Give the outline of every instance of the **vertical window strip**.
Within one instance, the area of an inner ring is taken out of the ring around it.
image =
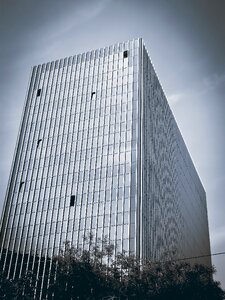
[[[81,186],[81,190],[79,195],[77,196],[82,196],[80,204],[79,221],[79,228],[78,241],[78,246],[84,247],[84,236],[86,227],[85,226],[85,222],[84,225],[83,229],[82,230],[80,224],[81,226],[82,213],[83,209],[86,213],[87,207],[87,194],[85,199],[84,195],[83,197],[84,180],[84,176],[85,164],[83,170],[81,170],[81,164],[80,162],[79,165],[79,170],[78,174],[83,173],[83,176],[82,181],[78,184]],[[82,100],[81,98],[81,100],[80,111],[84,102],[85,106],[84,110],[86,113],[87,104],[88,106],[87,98],[90,99],[91,95],[87,95],[88,89],[86,91],[86,98],[84,93],[85,91],[84,85],[85,83],[85,75],[88,74],[89,76],[90,68],[90,63],[87,59],[87,55],[83,57],[84,67],[83,73],[83,77],[81,81]],[[79,161],[81,162],[81,155],[83,151],[85,151],[86,147],[83,136],[84,132],[84,129],[85,117],[82,121],[80,116],[79,121],[79,127],[78,125],[79,132],[82,132],[80,152],[80,159]],[[86,154],[85,152],[85,155],[84,159],[85,161]],[[82,244],[79,244],[80,240]],[[77,189],[77,194],[78,192],[78,187]]]
[[[33,152],[34,154],[35,152],[34,159],[34,163],[37,158],[38,152],[37,153],[36,141],[36,137],[38,138],[40,127],[38,129],[37,122],[35,122],[35,126],[36,125],[33,133],[33,137],[31,137],[29,138],[30,142],[32,140],[32,148],[31,156]],[[45,102],[46,94],[47,91],[45,90],[44,89],[42,95],[41,99],[38,99],[39,102],[37,116],[40,116],[40,121],[42,121],[44,113],[44,105],[42,105],[40,104]],[[34,191],[31,192],[29,189],[28,194],[28,199],[33,197],[35,196],[31,194],[37,192],[35,193],[40,193],[40,191],[36,190],[37,184],[37,175],[34,168],[35,164],[32,165],[34,166],[31,165],[32,172],[31,176],[31,180],[32,178],[35,180],[36,180],[34,188]],[[42,68],[42,72],[41,72],[43,80],[42,81],[42,85],[45,80],[46,77],[48,81],[49,76],[49,72],[46,72],[46,65],[44,66],[43,64]],[[26,253],[26,248],[27,246],[25,242],[23,253],[23,257],[24,259],[24,255],[30,254],[31,248],[31,244],[29,248],[29,253]],[[29,229],[31,221],[33,222],[31,218],[32,216],[32,212],[30,215],[28,226]],[[20,274],[21,274],[23,270],[22,269],[23,266],[21,264]],[[39,162],[37,165],[37,171],[39,168]],[[28,241],[27,237],[26,236],[26,241]],[[32,205],[33,207],[33,203],[32,201]],[[35,220],[34,223],[35,225]],[[28,236],[28,231],[27,234]]]
[[[78,121],[78,126],[76,132],[77,133],[73,132],[73,136],[76,135],[77,135],[78,138],[78,134],[80,127],[80,118],[81,106],[81,102],[79,99],[80,97],[77,92],[77,94],[76,99],[76,107],[74,119],[76,120],[76,115],[78,115],[79,116]],[[78,89],[81,89],[81,67],[80,56],[78,56],[77,59],[76,73],[77,85],[77,90],[78,92]],[[77,182],[72,184],[72,193],[76,195],[76,199],[77,199],[78,181]],[[77,160],[77,156],[79,141],[80,140],[76,139],[76,150],[74,154],[75,156],[76,154],[74,161],[74,167],[75,165]],[[76,208],[74,214],[75,216],[78,212],[80,215],[80,206],[77,206],[76,204]],[[74,235],[72,238],[72,242],[74,245]],[[72,182],[74,182],[74,175],[73,173],[73,178]],[[80,173],[78,172],[77,172],[78,174]]]
[[[62,105],[59,114],[59,116],[56,116],[56,119],[61,116],[58,129],[58,133],[56,145],[56,149],[57,149],[57,145],[60,145],[59,155],[60,153],[62,156],[63,143],[65,130],[66,114],[66,110],[63,106],[63,103]],[[60,102],[63,102],[63,100],[65,96],[66,87],[66,83],[68,76],[68,61],[69,60],[65,59],[60,61],[60,67],[61,65],[60,74],[60,82],[61,86],[63,83],[64,87],[59,94],[58,107]],[[65,198],[65,195],[62,195],[62,188],[61,181],[60,183],[58,179],[56,183],[55,194],[55,199],[57,198],[59,199],[58,206],[58,211],[57,213],[59,217],[59,212],[61,205],[62,198]],[[61,169],[62,168],[60,163],[59,162],[57,169],[56,177],[60,179],[59,172],[60,171],[63,175],[64,166],[61,172],[60,168]],[[60,221],[63,221],[64,217],[65,205],[65,201],[62,208],[62,220]],[[59,238],[58,245],[57,246],[54,242],[52,246],[53,247],[58,246],[59,249],[61,241]],[[63,222],[61,222],[60,231],[60,237],[62,233],[62,226]],[[62,115],[63,110],[65,110],[65,114],[64,119]],[[61,185],[59,189],[59,191],[57,187],[59,183]],[[67,99],[65,104],[65,108],[68,101],[68,99]],[[61,132],[61,138],[59,137],[60,130]],[[52,213],[52,217],[53,217],[54,209],[53,209]],[[60,127],[61,127],[62,125],[62,131]],[[55,219],[58,221],[58,218]],[[59,194],[56,193],[59,192]],[[53,145],[53,140],[52,143]]]
[[[25,215],[26,214],[22,215],[21,214],[22,205],[21,205],[18,217],[18,220],[14,230],[16,232],[12,247],[12,251],[10,260],[9,264],[8,275],[9,276],[12,271],[11,272],[11,267],[14,254],[14,250],[16,254],[15,268],[14,266],[13,278],[15,276],[15,272],[17,268],[17,263],[19,252],[22,234],[22,231],[20,232],[18,231],[20,222],[24,223]],[[28,127],[25,132],[23,142],[21,143],[25,143],[26,141],[26,147],[23,155],[23,152],[20,157],[20,163],[23,163],[23,166],[25,160],[27,151],[30,133],[29,131],[29,127]],[[21,191],[21,193],[18,193],[17,204],[19,203],[23,203],[24,202],[23,200],[25,196],[25,191],[27,184],[27,182],[25,182]],[[40,80],[40,72],[41,68],[39,65],[38,72],[38,81]],[[24,171],[24,167],[23,167],[21,175]],[[27,142],[26,140],[26,136],[28,136]],[[18,240],[18,242],[16,245],[16,240]],[[36,84],[37,82],[37,78],[35,82]],[[21,225],[21,227],[21,231],[23,228]],[[24,161],[21,161],[22,158]],[[34,93],[33,96],[34,97],[35,97]],[[17,237],[20,236],[20,238]],[[25,174],[24,177],[25,179]],[[15,225],[14,221],[13,222]],[[17,250],[16,248],[17,245]]]
[[[113,188],[112,183],[113,185],[113,180],[114,176],[112,176],[111,183],[111,188],[110,186],[111,194],[110,208],[109,217],[109,238],[110,242],[115,241],[116,241],[116,232],[115,232],[113,237],[112,234],[113,234],[112,227],[112,206],[113,204],[112,199],[113,201],[112,196]],[[118,65],[118,60],[116,55],[115,57],[116,50],[116,46],[114,46],[113,49],[113,67],[115,63]],[[111,126],[111,120],[112,116],[111,111],[112,113],[112,107],[110,102],[110,121],[109,125],[110,123],[109,129]],[[114,160],[113,158],[113,163],[112,165],[113,171],[112,175],[114,175],[114,170],[115,166],[114,164]],[[114,142],[113,141],[113,150],[115,146]],[[116,69],[118,75],[118,70],[116,67]],[[118,102],[118,97],[117,100]],[[115,224],[114,226],[116,226]],[[118,79],[118,76],[117,77]],[[115,137],[114,138],[115,140]],[[114,250],[115,252],[115,249]]]
[[[15,194],[16,182],[17,182],[16,178],[14,174],[18,174],[19,167],[21,162],[21,155],[22,147],[18,148],[17,149],[16,154],[14,160],[13,171],[10,175],[11,177],[9,181],[9,186],[7,190],[7,203],[10,201],[10,205],[7,214],[5,209],[4,218],[6,218],[6,220],[5,225],[6,223],[5,229],[3,235],[3,240],[1,250],[1,256],[4,249],[4,245],[6,244],[6,252],[5,259],[3,263],[3,270],[5,270],[7,255],[9,255],[9,250],[10,238],[12,235],[12,230],[14,222],[14,218],[12,218],[12,222],[10,231],[8,241],[5,240],[6,236],[6,230],[8,227],[10,216],[12,214],[15,218],[15,213],[13,213],[12,208],[12,204],[14,204],[14,212],[15,212],[18,199],[14,196]],[[20,129],[21,131],[18,143],[17,142],[17,147],[19,147],[19,143],[23,141],[25,137],[24,132],[26,125],[25,125],[28,121],[29,117],[29,113],[31,109],[28,99],[32,98],[32,94],[34,82],[34,79],[36,75],[37,68],[33,68],[30,85],[28,92],[23,118],[22,124]],[[10,190],[14,191],[12,194]],[[12,197],[11,202],[10,199],[11,197]]]
[[[87,89],[86,92],[85,107],[84,111],[87,112],[88,105],[89,107],[88,119],[88,123],[89,125],[90,117],[90,112],[91,104],[90,97],[89,90],[91,89]],[[84,143],[85,140],[83,136],[83,140],[82,147],[82,152],[85,151],[85,155],[83,159],[86,162],[84,166],[84,174],[85,176],[86,165],[88,160],[86,160],[87,149],[88,133],[87,131],[87,137],[86,146]],[[93,83],[93,79],[92,79],[90,83],[90,73],[91,65],[90,60],[89,63],[86,64],[86,69],[88,81],[87,84],[89,85],[91,82],[91,86]],[[88,200],[88,188],[87,186],[86,199],[84,199],[83,197],[82,202],[85,200],[85,215],[87,214]],[[85,217],[84,229],[83,231],[86,238],[87,229],[86,227],[87,225],[87,220]],[[84,250],[85,245],[85,241],[83,240],[82,247]],[[82,191],[84,188],[84,180],[83,178],[83,182]],[[86,122],[86,118],[85,117],[83,121],[84,123]],[[87,130],[83,130],[83,135],[84,133]],[[82,204],[81,202],[81,207],[83,206],[83,202]],[[90,168],[90,164],[89,162],[89,166]],[[89,126],[88,127],[89,129]],[[80,237],[80,234],[79,235]]]
[[[29,136],[28,143],[31,142],[32,146],[31,147],[30,155],[29,153],[27,154],[31,156],[27,159],[31,162],[31,157],[34,157],[34,163],[37,158],[37,154],[36,139],[37,131],[41,129],[40,128],[39,129],[36,121],[35,123],[35,127],[32,135]],[[20,276],[22,272],[22,271],[24,256],[28,254],[31,250],[31,248],[27,254],[26,252],[28,231],[27,232],[25,240],[24,247],[22,251],[22,260],[21,267],[19,273]],[[38,101],[39,101],[37,116],[43,116],[44,108],[41,108],[40,105],[41,102],[44,102],[45,97],[45,93],[43,91],[42,96]],[[31,178],[32,179],[35,173],[34,168],[35,164],[32,165],[28,164],[28,168],[27,172],[31,169],[32,169]],[[32,199],[34,195],[31,194],[35,192],[32,192],[31,192],[30,188],[28,188],[27,195],[27,200]],[[46,66],[42,65],[41,73],[43,78],[46,76]],[[32,213],[30,213],[30,217],[28,223],[28,228],[30,228],[30,225]],[[24,222],[26,217],[24,213]],[[20,249],[21,247],[21,239],[20,241]],[[27,201],[26,206],[27,208],[28,203]],[[34,186],[34,191],[35,191],[35,187]],[[40,84],[39,82],[38,87]],[[38,164],[37,169],[39,166]],[[21,227],[24,227],[24,223],[23,226]],[[37,180],[36,183],[37,185]],[[33,206],[33,201],[32,204]]]
[[[71,69],[70,67],[70,72],[68,72],[69,66],[68,62],[70,61],[67,58],[66,61],[64,64],[64,68],[66,68],[66,74],[64,91],[63,98],[64,100],[64,97],[67,96],[66,106],[66,108],[69,100],[68,96],[69,95],[65,95],[67,78],[71,76]],[[48,256],[51,257],[51,255],[48,255],[49,250],[50,234],[49,232],[48,236],[48,240],[46,246],[45,244],[46,249],[45,258],[46,260]],[[51,182],[52,184],[53,173],[53,166],[51,171],[49,166],[48,178],[51,178]],[[54,209],[52,209],[52,212],[50,216],[50,224],[52,223],[53,213],[54,213]],[[66,113],[65,112],[64,124],[63,135],[65,131],[66,116]],[[46,230],[46,225],[47,215],[46,213],[45,228],[44,230]],[[44,283],[44,277],[42,280],[42,287]],[[52,139],[51,146],[51,150],[52,148],[53,140]],[[51,201],[50,195],[48,198],[49,200],[47,201]],[[64,212],[65,210],[66,202],[65,204],[64,202]],[[45,273],[46,264],[44,266],[44,271]],[[50,275],[50,271],[51,269],[49,267],[49,277]],[[54,244],[53,242],[52,249],[54,249]],[[52,185],[50,187],[50,193],[51,191]],[[64,170],[65,168],[65,163],[64,165]],[[64,213],[63,215],[63,220],[64,218]],[[66,196],[65,194],[65,198],[66,200]],[[52,151],[51,152],[52,154]],[[64,175],[64,172],[63,173]],[[55,189],[56,191],[56,188]]]
[[[38,230],[37,235],[36,242],[34,246],[34,253],[38,253],[39,252],[41,254],[42,250],[40,246],[39,245],[41,244],[41,240],[39,238],[40,231],[41,225],[41,219],[40,217],[39,224],[36,222],[38,221],[37,217],[39,212],[37,211],[35,218],[35,223],[33,223],[38,225]],[[46,141],[46,148],[42,150],[41,155],[43,152],[43,157],[45,160],[46,156],[46,153],[48,146],[50,142],[48,141]],[[39,273],[40,263],[40,259],[37,261],[36,262],[34,258],[32,265],[32,270],[34,267],[36,263],[37,265],[38,271]],[[59,80],[59,68],[55,67],[56,70],[54,74],[56,73],[56,87]],[[43,200],[45,197],[45,193],[42,198],[44,198],[39,200],[39,201],[42,200],[41,208],[41,212],[40,213],[42,218],[43,206],[44,208],[44,202]],[[45,163],[43,166],[42,174],[42,178],[43,178],[45,166]],[[55,104],[58,108],[58,101],[54,101]],[[56,61],[56,67],[58,63],[58,61]],[[55,88],[55,95],[56,93],[57,92]],[[47,174],[46,173],[46,178],[48,178]],[[52,142],[53,144],[53,139]],[[41,257],[41,255],[39,256]],[[50,131],[50,128],[49,129]]]
[[[38,176],[38,175],[41,169],[40,166],[42,154],[44,157],[47,150],[47,146],[45,150],[44,148],[44,144],[41,148],[36,150],[36,159],[39,159],[38,168],[39,172],[38,171],[36,175],[33,171],[33,176]],[[43,84],[47,81],[47,86],[52,85],[53,80],[54,76],[54,62],[52,62],[50,68],[49,76],[45,73]],[[43,103],[46,103],[47,107],[47,115],[51,114],[50,113],[51,107],[52,106],[49,97],[47,97],[47,90],[46,93],[43,97]],[[32,254],[36,252],[31,248],[35,245],[33,245],[33,242],[31,246],[30,244],[30,249],[28,259],[26,271],[28,271],[29,264],[31,259],[32,264],[32,259],[35,260],[35,259],[34,255],[32,258]],[[44,128],[43,133],[44,131],[45,133],[48,120],[48,118],[44,120],[44,107],[43,105],[43,110],[41,116],[41,121],[40,119],[41,124],[44,123]],[[31,219],[29,220],[33,222],[32,241],[34,241],[34,230],[37,218],[37,211],[34,217],[34,220]],[[39,203],[41,197],[42,189],[41,185],[40,184],[40,189],[38,195],[38,197],[36,202]],[[43,167],[40,178],[42,182],[43,180],[44,164]],[[32,216],[32,212],[35,204],[36,203],[32,202],[31,212],[31,216]],[[40,133],[42,127],[40,126],[37,136],[40,137]],[[42,208],[43,210],[44,201],[43,199]],[[41,223],[39,224],[39,228],[40,230]],[[34,188],[34,194],[35,192],[35,186]],[[48,99],[48,101],[44,100]],[[21,267],[21,271],[22,273],[22,269]]]

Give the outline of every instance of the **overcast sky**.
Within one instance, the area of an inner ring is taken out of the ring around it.
[[[145,43],[163,88],[207,194],[207,200],[212,253],[225,251],[225,93],[225,1],[221,0],[112,0],[19,0],[0,0],[0,182],[0,210],[1,212],[4,199],[23,107],[31,68],[33,65],[54,60],[138,37],[143,37]],[[212,259],[217,269],[217,279],[221,281],[225,289],[225,256],[217,256]]]

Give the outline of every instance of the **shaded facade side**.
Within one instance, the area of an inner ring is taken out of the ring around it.
[[[142,254],[143,258],[151,258],[155,260],[161,260],[163,259],[193,257],[205,255],[210,255],[210,248],[206,199],[205,192],[196,171],[172,113],[162,89],[147,52],[143,44],[141,53],[142,75],[142,112],[142,174],[143,179],[142,184],[143,191],[142,206]],[[212,258],[208,257],[191,261],[195,263],[203,263],[210,266]]]

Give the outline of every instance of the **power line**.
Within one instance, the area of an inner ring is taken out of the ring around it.
[[[171,261],[178,261],[185,260],[196,259],[200,258],[209,257],[221,255],[225,255],[225,252],[217,252],[219,253],[215,253],[206,255],[191,257],[182,258],[174,260]]]

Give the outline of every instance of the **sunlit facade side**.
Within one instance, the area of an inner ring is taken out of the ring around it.
[[[38,296],[42,297],[41,292],[48,284],[47,280],[41,280],[43,274],[50,274],[52,256],[57,255],[66,240],[79,247],[86,247],[84,238],[91,232],[96,242],[106,236],[115,246],[115,254],[124,250],[141,258],[147,258],[158,260],[173,256],[179,257],[196,256],[210,253],[205,193],[195,170],[147,54],[141,38],[34,67],[32,71],[4,207],[1,226],[1,263],[4,270],[10,277],[17,276],[30,269],[39,277]]]

